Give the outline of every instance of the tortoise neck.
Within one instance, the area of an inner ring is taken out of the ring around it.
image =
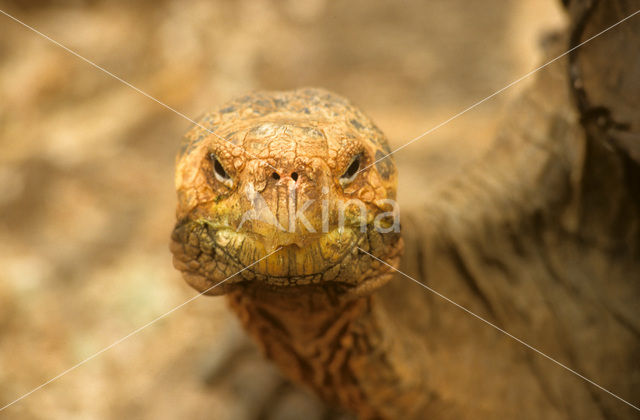
[[[423,368],[409,364],[416,361],[411,358],[416,343],[405,343],[407,334],[401,334],[388,318],[374,296],[370,295],[344,300],[336,299],[330,291],[319,288],[311,293],[285,293],[261,290],[250,294],[243,290],[230,293],[228,299],[230,306],[238,315],[244,326],[259,344],[266,356],[275,362],[293,381],[310,387],[330,403],[344,407],[359,414],[363,418],[408,418],[422,406],[421,402],[427,394],[424,389],[426,376]],[[402,402],[411,401],[411,406]]]

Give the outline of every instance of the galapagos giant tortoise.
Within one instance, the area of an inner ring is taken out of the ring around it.
[[[400,213],[400,233],[392,210],[397,174],[384,134],[348,100],[322,89],[254,93],[237,99],[204,116],[186,136],[177,164],[178,218],[172,237],[173,262],[192,286],[210,294],[223,294],[264,353],[292,380],[313,390],[330,404],[344,408],[364,419],[518,418],[523,419],[608,419],[637,417],[640,401],[640,62],[640,19],[635,16],[535,74],[535,80],[509,111],[491,151],[429,197],[428,204],[418,212]],[[549,41],[551,59],[639,9],[640,1],[573,1],[566,2],[572,22],[566,34]],[[498,328],[493,328],[410,280],[435,290]],[[350,200],[364,204],[341,212],[340,204]],[[512,337],[534,346],[538,353]]]

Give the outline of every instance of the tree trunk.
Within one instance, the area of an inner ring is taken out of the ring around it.
[[[534,82],[506,116],[495,146],[463,175],[434,194],[422,214],[415,214],[403,228],[406,252],[403,270],[638,407],[640,400],[640,152],[640,14],[614,28],[540,71]],[[633,408],[433,295],[421,298],[400,290],[409,286],[398,279],[382,292],[390,311],[406,314],[405,322],[431,343],[427,356],[431,388],[444,400],[463,410],[469,418],[626,418],[639,414]],[[571,21],[568,36],[548,40],[549,60],[640,9],[639,1],[573,1],[568,4]]]

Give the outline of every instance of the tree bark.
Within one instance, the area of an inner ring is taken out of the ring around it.
[[[413,215],[403,229],[406,253],[403,270],[635,405],[640,405],[640,176],[638,153],[640,149],[640,16],[635,16],[540,71],[531,85],[506,116],[495,145],[484,158],[466,170],[465,174],[434,193],[422,214]],[[428,366],[432,389],[445,401],[462,408],[470,418],[628,418],[639,413],[627,405],[433,295],[424,301],[416,297],[389,299],[389,311],[422,312],[420,323],[408,316],[405,321],[427,340],[432,340]],[[572,1],[567,5],[571,20],[568,35],[549,39],[549,60],[640,9],[639,1]],[[388,286],[398,294],[405,285],[398,279]]]

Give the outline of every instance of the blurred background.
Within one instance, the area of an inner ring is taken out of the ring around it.
[[[191,123],[8,18],[0,14],[0,369],[0,407],[195,295],[172,267],[167,241],[174,221],[173,163],[180,139]],[[236,95],[258,89],[277,90],[317,85],[340,93],[359,105],[387,135],[394,149],[511,82],[539,64],[541,38],[564,24],[559,2],[552,0],[436,0],[422,1],[344,0],[92,1],[0,1],[0,8],[192,118]],[[208,418],[225,420],[251,418],[267,407],[270,418],[285,418],[286,405],[320,413],[319,403],[282,384],[275,369],[253,354],[222,298],[201,297],[0,413],[0,418],[23,419]],[[465,163],[482,153],[491,142],[501,112],[525,85],[524,81],[394,155],[400,170],[400,203],[406,206],[417,205],[423,192],[463,169]]]

